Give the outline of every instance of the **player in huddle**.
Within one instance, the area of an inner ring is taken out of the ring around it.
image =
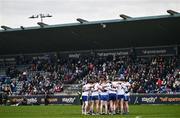
[[[99,79],[95,78],[94,80],[88,80],[88,81],[82,88],[82,102],[83,100],[82,109],[82,114],[86,114],[84,115],[90,114],[94,115],[103,114],[113,114],[111,115],[118,114],[128,114],[129,112],[129,107],[128,103],[130,94],[130,90],[131,86],[129,82],[125,81],[117,81],[119,80],[113,81],[110,82],[110,81],[106,79],[106,76],[100,76]]]

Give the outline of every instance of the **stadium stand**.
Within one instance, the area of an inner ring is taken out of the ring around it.
[[[112,80],[118,77],[120,79],[128,79],[134,87],[130,90],[134,93],[169,93],[180,92],[179,63],[179,56],[151,56],[147,57],[125,56],[114,56],[112,55],[99,57],[93,56],[88,56],[76,58],[71,57],[65,58],[59,57],[56,53],[50,55],[32,57],[23,55],[17,56],[9,62],[2,62],[0,63],[5,70],[5,75],[0,77],[1,87],[1,91],[5,90],[5,86],[10,86],[12,94],[17,95],[33,95],[42,94],[46,91],[53,93],[58,93],[63,91],[63,84],[78,84],[82,83],[88,79],[97,78],[104,73],[108,79]]]

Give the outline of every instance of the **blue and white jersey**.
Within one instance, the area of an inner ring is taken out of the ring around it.
[[[83,96],[89,96],[92,85],[90,84],[85,84],[82,88],[82,92],[83,90],[82,95]]]
[[[111,94],[116,94],[116,88],[114,88],[112,83],[108,83],[107,86],[108,84],[108,93]]]
[[[99,96],[99,83],[95,83],[93,88],[91,89],[92,93],[92,96]]]
[[[125,93],[125,84],[123,83],[118,83],[117,86],[117,95],[124,95]]]
[[[100,91],[100,95],[108,95],[108,85],[104,83],[100,85],[99,84]]]
[[[130,94],[129,90],[130,86],[131,86],[129,82],[125,82],[127,83],[124,83],[125,93],[124,95],[126,96],[130,96]]]

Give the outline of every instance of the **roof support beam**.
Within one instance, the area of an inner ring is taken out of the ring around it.
[[[132,18],[133,17],[128,16],[124,14],[120,14],[120,17],[124,19],[125,20]]]
[[[89,21],[79,18],[75,19],[82,24],[87,22]]]
[[[1,28],[5,30],[11,29],[13,29],[7,26],[3,26],[5,25],[1,26]]]
[[[175,15],[180,13],[172,10],[167,10],[167,14],[168,13],[171,15]]]
[[[49,25],[42,22],[38,22],[37,24],[42,28],[46,26],[47,26]]]

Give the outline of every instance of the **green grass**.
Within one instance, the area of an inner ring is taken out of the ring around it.
[[[88,116],[81,115],[81,107],[79,106],[67,106],[59,105],[57,106],[0,106],[0,118],[80,118],[78,117],[87,118],[130,118],[173,118],[180,118],[180,105],[130,105],[130,114],[128,115],[107,115],[92,116],[88,115]]]

